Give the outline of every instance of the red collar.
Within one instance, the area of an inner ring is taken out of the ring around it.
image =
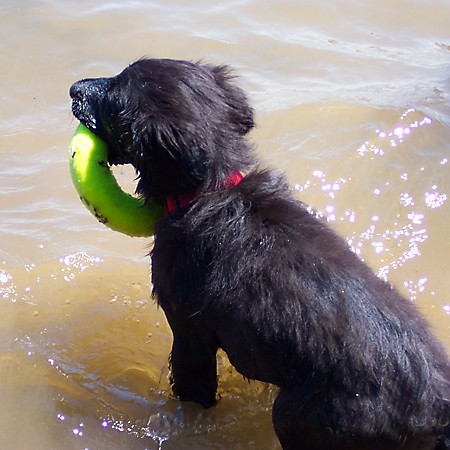
[[[197,191],[193,191],[187,193],[176,196],[167,196],[164,205],[164,217],[166,217],[170,214],[174,212],[182,209],[186,207],[197,197]],[[219,187],[222,189],[237,185],[241,182],[243,178],[243,174],[238,171],[232,173],[228,175],[224,183]]]

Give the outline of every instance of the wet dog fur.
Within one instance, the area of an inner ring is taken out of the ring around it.
[[[261,168],[247,134],[254,126],[253,112],[243,91],[236,86],[228,68],[166,59],[140,59],[115,77],[80,80],[71,87],[73,115],[108,143],[110,164],[132,163],[139,175],[138,192],[142,197],[163,204],[167,198],[192,193],[192,202],[171,212],[157,224],[151,257],[154,293],[173,331],[173,346],[170,358],[173,390],[180,400],[197,402],[207,408],[217,403],[216,351],[222,347],[237,370],[246,377],[271,383],[281,388],[273,408],[273,425],[284,450],[351,450],[450,449],[449,426],[450,371],[448,357],[420,313],[389,284],[380,279],[348,248],[348,244],[293,196],[283,175]],[[230,174],[244,172],[243,181],[230,186],[226,181]]]

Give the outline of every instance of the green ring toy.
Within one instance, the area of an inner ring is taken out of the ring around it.
[[[113,230],[121,232],[131,236],[150,236],[154,234],[154,226],[163,216],[163,207],[152,202],[146,202],[123,191],[112,173],[108,164],[108,149],[106,143],[99,138],[81,123],[75,132],[70,145],[70,171],[73,183],[79,195],[82,202],[91,213],[102,223]]]

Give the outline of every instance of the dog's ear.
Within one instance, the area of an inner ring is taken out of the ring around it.
[[[246,134],[255,126],[254,119],[254,113],[243,90],[236,86],[232,81],[236,77],[232,75],[229,67],[225,66],[209,66],[210,69],[217,84],[222,91],[224,102],[228,105],[230,122],[235,126],[237,131],[242,135]]]

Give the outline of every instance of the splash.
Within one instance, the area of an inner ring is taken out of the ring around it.
[[[158,445],[158,450],[162,450],[163,443],[169,440],[169,433],[165,431],[154,432],[152,429],[151,425],[153,417],[158,416],[158,421],[162,423],[162,415],[158,413],[155,415],[150,417],[146,425],[139,424],[129,420],[120,419],[116,419],[113,417],[108,417],[101,420],[101,425],[103,429],[109,429],[124,433],[131,434],[141,439],[145,438],[149,438]]]

